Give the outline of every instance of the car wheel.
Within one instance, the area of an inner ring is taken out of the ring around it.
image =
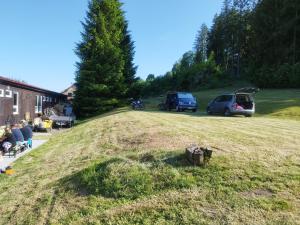
[[[192,112],[195,112],[193,113],[197,112],[197,109],[193,109]]]
[[[228,117],[231,116],[231,113],[229,109],[227,108],[226,107],[224,114],[224,116]]]

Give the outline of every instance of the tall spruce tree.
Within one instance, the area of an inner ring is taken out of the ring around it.
[[[195,61],[198,62],[204,62],[207,60],[207,56],[208,38],[208,32],[209,32],[208,28],[206,24],[202,24],[201,28],[198,33],[196,37],[196,39],[194,44],[195,54],[196,52]]]
[[[135,51],[134,50],[134,43],[128,30],[128,23],[129,22],[125,21],[125,25],[123,31],[123,40],[121,43],[121,48],[123,52],[124,62],[125,62],[124,67],[123,73],[127,90],[126,91],[126,95],[127,97],[135,95],[136,90],[135,89],[135,84],[137,81],[136,74],[137,66],[135,66],[133,62],[134,58]]]
[[[76,80],[78,88],[74,103],[75,108],[79,116],[90,116],[113,108],[117,106],[126,93],[126,86],[124,74],[126,72],[125,65],[128,64],[127,54],[123,47],[124,39],[124,34],[127,29],[127,24],[124,18],[124,14],[121,8],[122,4],[117,0],[90,0],[87,15],[85,22],[82,23],[84,30],[82,33],[82,41],[77,45],[76,52],[80,60],[77,64],[78,70],[76,76]]]

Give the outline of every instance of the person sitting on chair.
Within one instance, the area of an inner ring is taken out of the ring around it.
[[[20,130],[24,138],[24,142],[25,141],[27,142],[27,146],[30,148],[32,148],[32,135],[33,137],[32,129],[27,125],[24,126],[23,124],[23,126]]]
[[[10,127],[6,127],[5,130],[5,138],[3,142],[2,141],[3,152],[4,154],[8,152],[9,152],[10,149],[16,146],[17,142],[17,141],[14,135],[13,135],[11,130]]]
[[[19,127],[19,125],[14,125],[14,127],[12,129],[12,134],[14,135],[17,142],[17,145],[19,145],[21,150],[22,151],[26,150],[27,146],[27,141],[24,140],[24,137]]]

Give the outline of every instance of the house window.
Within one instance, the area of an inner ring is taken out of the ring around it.
[[[35,109],[35,113],[42,113],[42,103],[43,97],[41,96],[36,96]]]
[[[14,115],[19,114],[19,94],[18,92],[14,92],[13,95],[13,113]]]
[[[0,89],[0,97],[4,97],[4,90],[2,89]]]
[[[5,97],[10,98],[12,97],[12,91],[10,90],[5,90]]]

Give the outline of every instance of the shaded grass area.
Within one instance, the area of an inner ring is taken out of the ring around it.
[[[114,158],[107,161],[92,166],[75,175],[71,180],[72,184],[78,185],[77,189],[83,189],[87,191],[87,193],[94,195],[100,195],[104,197],[113,198],[117,199],[121,198],[133,200],[169,189],[179,189],[192,187],[195,182],[194,178],[188,174],[182,174],[171,166],[158,161],[154,161],[145,163],[138,162],[126,159]]]
[[[46,144],[17,161],[14,167],[17,175],[10,177],[0,175],[0,224],[297,224],[300,219],[299,211],[300,187],[300,133],[300,125],[298,121],[269,118],[247,118],[239,117],[233,118],[194,116],[187,114],[148,112],[135,112],[122,110],[86,121],[69,130],[53,136]],[[210,165],[204,168],[192,167],[183,156],[184,148],[191,143],[211,146],[214,151]]]

